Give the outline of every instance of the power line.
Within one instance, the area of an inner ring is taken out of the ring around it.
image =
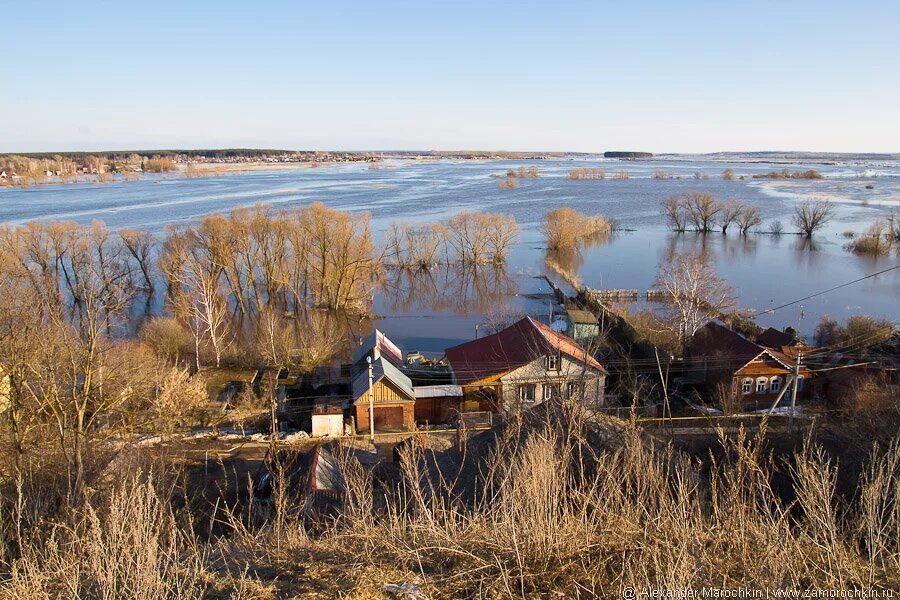
[[[893,270],[900,269],[900,265],[896,265],[882,270],[842,284],[809,295],[804,297],[781,305],[776,307],[764,310],[753,315],[749,318],[755,318],[762,315],[773,312],[778,310],[804,301],[836,290],[885,273]]]

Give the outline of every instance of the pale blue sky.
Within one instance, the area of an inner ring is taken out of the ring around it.
[[[789,150],[900,152],[900,1],[680,2],[519,2],[465,1],[182,2],[0,1],[0,151],[22,151],[175,147],[271,147],[301,149],[484,149],[601,151],[607,149],[697,152],[724,150]]]

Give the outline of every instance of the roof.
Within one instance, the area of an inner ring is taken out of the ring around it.
[[[416,399],[453,397],[462,397],[463,393],[460,385],[432,385],[430,386],[415,386],[414,390]]]
[[[756,338],[756,342],[761,345],[770,348],[779,348],[792,345],[795,341],[793,336],[785,332],[769,327],[761,334]]]
[[[374,361],[372,366],[373,376],[372,381],[373,385],[384,378],[392,383],[410,399],[415,399],[415,392],[411,380],[395,366],[381,356]],[[366,370],[359,373],[353,380],[351,386],[354,400],[357,400],[367,393],[369,384],[368,377],[368,371]]]
[[[399,347],[390,340],[384,333],[375,328],[352,353],[352,363],[356,363],[367,355],[372,354],[373,360],[383,356],[397,364],[403,364],[402,352]]]
[[[564,354],[605,374],[605,368],[572,339],[529,317],[526,317],[495,334],[476,339],[447,349],[446,355],[458,384],[463,385],[502,374],[529,363],[542,356],[554,353]]]
[[[598,321],[597,317],[589,311],[576,309],[568,309],[567,312],[569,319],[572,323],[597,325]]]
[[[739,334],[715,322],[710,322],[696,332],[689,342],[689,351],[692,356],[701,356],[709,358],[719,358],[735,367],[743,367],[761,355],[767,355],[780,364],[784,369],[791,370],[796,360],[798,348],[793,346],[784,346],[778,349],[764,347],[748,340]],[[807,370],[803,365],[800,370]]]
[[[694,356],[714,357],[731,359],[736,363],[746,363],[760,354],[765,348],[748,340],[739,334],[715,322],[710,322],[705,325],[695,332],[688,344],[689,353]]]

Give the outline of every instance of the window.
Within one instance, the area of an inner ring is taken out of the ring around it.
[[[533,403],[535,399],[536,384],[524,384],[519,386],[519,397],[521,401]]]
[[[775,376],[771,378],[769,390],[773,393],[776,393],[780,392],[782,383],[781,377]]]
[[[557,384],[546,384],[546,382],[543,386],[543,400],[549,400],[560,395],[560,386]]]
[[[768,379],[765,377],[758,377],[756,381],[756,394],[762,394],[766,393],[767,389]]]
[[[753,378],[743,378],[742,383],[741,390],[744,395],[750,394],[752,392],[753,382]]]
[[[546,356],[546,370],[555,371],[559,370],[559,356],[554,354]]]
[[[805,379],[804,376],[800,375],[797,378],[797,387],[798,391],[802,391],[804,388]]]
[[[570,399],[577,399],[583,397],[583,385],[580,383],[574,382],[570,382],[566,384],[566,397]]]

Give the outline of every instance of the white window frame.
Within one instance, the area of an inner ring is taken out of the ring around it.
[[[559,371],[561,359],[560,355],[556,354],[547,354],[545,361],[546,371]]]
[[[519,385],[519,397],[520,401],[527,403],[534,403],[536,394],[536,384],[529,383]]]
[[[777,393],[781,391],[782,387],[782,378],[779,376],[774,376],[770,378],[769,389],[771,393]]]
[[[756,377],[755,390],[756,394],[763,394],[767,393],[768,389],[768,377]]]
[[[746,377],[742,379],[741,386],[741,391],[742,395],[749,395],[753,392],[754,386],[754,382],[753,378]]]
[[[576,399],[584,396],[584,387],[583,383],[571,381],[566,383],[566,398],[571,399]]]
[[[559,396],[561,391],[559,384],[551,383],[544,383],[542,386],[542,396],[543,400],[550,400],[555,396],[553,395]]]

